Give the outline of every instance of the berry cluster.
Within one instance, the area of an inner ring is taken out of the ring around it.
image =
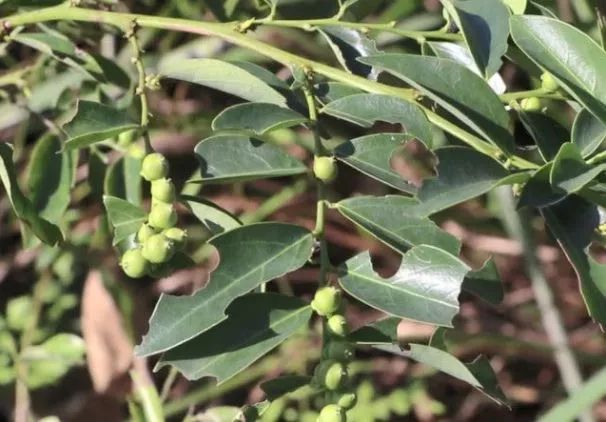
[[[324,287],[317,291],[311,304],[315,312],[325,318],[326,335],[321,360],[314,372],[313,384],[326,390],[326,397],[328,404],[320,412],[317,422],[343,422],[347,420],[346,411],[354,407],[356,403],[356,394],[348,388],[348,364],[354,356],[354,347],[348,340],[349,328],[343,313],[343,307],[341,291],[333,287]]]
[[[177,222],[177,215],[174,205],[176,194],[175,187],[171,180],[167,178],[169,171],[168,162],[164,156],[158,153],[152,153],[145,157],[142,164],[141,176],[151,183],[151,191],[152,203],[147,223],[142,224],[136,235],[137,246],[125,252],[121,260],[121,266],[124,272],[131,278],[138,278],[148,275],[155,277],[164,275],[170,271],[170,260],[174,257],[175,253],[183,247],[187,236],[185,231],[175,226]]]
[[[545,72],[540,76],[541,82],[541,89],[546,93],[551,94],[556,93],[559,89],[559,84],[552,74]],[[522,99],[520,104],[522,109],[527,112],[539,112],[543,109],[543,104],[540,98],[532,96],[534,97],[530,97]]]

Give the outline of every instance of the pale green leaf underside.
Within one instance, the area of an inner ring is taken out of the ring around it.
[[[240,227],[242,224],[237,218],[215,204],[200,198],[188,196],[181,196],[180,200],[187,206],[195,217],[204,225],[211,235],[218,235],[224,232]]]

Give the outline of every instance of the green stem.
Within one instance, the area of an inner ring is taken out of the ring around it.
[[[0,24],[11,27],[58,20],[91,22],[116,26],[128,30],[130,23],[134,20],[142,27],[179,31],[211,36],[216,36],[241,47],[247,48],[278,62],[291,67],[298,66],[304,68],[313,69],[314,73],[322,75],[335,81],[342,82],[370,93],[383,94],[398,97],[409,102],[416,102],[418,95],[415,90],[393,87],[360,77],[324,64],[300,57],[235,31],[233,23],[214,23],[164,17],[130,14],[62,6],[56,6],[15,15],[4,18]],[[479,151],[495,156],[499,153],[499,149],[469,132],[452,124],[443,124],[447,121],[428,109],[424,109],[429,119],[436,125]],[[522,169],[533,169],[539,166],[520,157],[512,156],[510,160],[512,165]]]
[[[153,384],[146,383],[137,372],[133,370],[130,373],[134,386],[136,395],[142,406],[146,422],[163,422],[165,419],[160,398]]]
[[[294,198],[303,193],[307,190],[309,183],[306,179],[300,179],[293,184],[284,188],[274,195],[270,197],[258,207],[255,211],[245,214],[240,217],[240,221],[245,225],[264,220],[267,217],[272,214]]]
[[[507,93],[500,95],[499,97],[503,103],[508,104],[512,101],[515,101],[531,97],[545,98],[548,99],[561,100],[563,101],[568,99],[561,94],[547,91],[541,88],[532,90],[522,91]]]

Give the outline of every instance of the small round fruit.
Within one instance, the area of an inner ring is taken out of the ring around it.
[[[329,390],[336,390],[342,387],[345,383],[348,377],[348,373],[346,368],[341,362],[335,362],[330,365],[326,371],[323,379],[325,387]]]
[[[126,275],[132,278],[140,278],[144,276],[147,272],[148,264],[147,260],[143,257],[142,250],[139,248],[127,250],[122,256],[120,264],[123,270]]]
[[[341,303],[341,291],[333,287],[325,287],[316,291],[314,298],[311,303],[312,308],[321,316],[328,316],[334,314],[338,310]]]
[[[140,228],[137,233],[137,238],[138,242],[142,244],[153,235],[157,234],[157,231],[152,227],[148,224],[143,224]]]
[[[135,129],[120,133],[118,136],[118,145],[124,147],[128,146],[136,139],[137,131]]]
[[[157,202],[153,201],[150,213],[148,217],[148,223],[153,227],[157,229],[168,229],[176,225],[177,219],[177,214],[175,209],[173,205],[161,202]]]
[[[177,250],[181,250],[185,245],[188,236],[186,231],[176,227],[173,227],[163,231],[162,234],[167,238],[173,241]]]
[[[153,199],[166,203],[173,203],[176,197],[175,187],[171,180],[166,178],[162,178],[151,182],[151,195]]]
[[[131,144],[128,148],[128,155],[133,158],[139,160],[143,160],[145,156],[145,148],[141,145],[137,143],[133,144]]]
[[[541,110],[541,100],[537,97],[528,97],[530,98],[526,98],[521,101],[521,106],[524,111],[533,112],[537,112]]]
[[[547,72],[546,72],[541,75],[541,80],[542,84],[541,85],[544,90],[548,92],[554,92],[558,90],[559,88],[559,84],[553,76],[553,75]]]
[[[313,165],[313,169],[315,177],[322,181],[327,183],[331,182],[336,178],[337,174],[337,166],[333,157],[327,157],[323,156],[321,157],[315,157]]]
[[[325,350],[327,359],[331,359],[336,360],[340,362],[346,362],[351,360],[354,356],[355,350],[352,344],[348,342],[344,341],[332,341],[328,343]]]
[[[346,422],[346,415],[344,411],[340,406],[334,404],[330,404],[323,407],[321,411],[317,420],[317,422]]]
[[[166,262],[174,255],[175,251],[174,242],[168,239],[161,234],[156,234],[147,239],[142,248],[142,256],[150,262],[154,264],[158,264]]]
[[[164,178],[168,175],[169,171],[169,166],[168,162],[165,157],[161,154],[157,153],[151,153],[145,157],[142,163],[141,173],[140,173],[142,177],[151,182],[152,181]]]
[[[346,410],[349,410],[356,406],[357,400],[357,395],[353,392],[347,392],[349,393],[344,393],[339,397],[337,401],[337,405]]]
[[[346,337],[349,333],[349,327],[346,319],[343,315],[339,314],[335,314],[329,318],[327,322],[327,326],[329,333],[335,336],[340,337]]]

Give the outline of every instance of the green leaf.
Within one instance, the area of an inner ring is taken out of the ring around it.
[[[398,272],[388,280],[380,277],[373,269],[369,253],[365,252],[350,259],[342,266],[339,281],[346,292],[368,305],[392,315],[421,322],[450,327],[454,316],[458,313],[459,307],[458,298],[464,278],[470,268],[453,255],[432,246],[423,245],[412,248],[404,255]]]
[[[564,143],[554,160],[550,175],[550,180],[552,185],[568,193],[574,193],[580,190],[592,181],[602,172],[606,169],[606,164],[601,164],[596,166],[592,166],[586,163],[583,158],[580,151],[576,145],[571,143]]]
[[[124,199],[135,205],[141,205],[142,197],[142,179],[140,174],[142,163],[142,158],[137,157],[127,154],[110,165],[105,174],[103,188],[105,195],[113,196]]]
[[[544,161],[548,162],[553,160],[557,154],[563,143],[567,142],[570,136],[568,130],[554,119],[540,112],[528,112],[520,111],[518,114],[522,123],[537,145],[540,153]]]
[[[159,71],[162,76],[185,81],[205,86],[240,97],[249,101],[273,103],[279,106],[287,106],[285,97],[258,77],[237,65],[216,59],[200,58],[194,59],[177,60],[161,64]]]
[[[364,92],[357,88],[351,86],[347,84],[336,82],[320,82],[315,87],[315,93],[323,104],[327,104],[334,101],[338,100],[351,95],[360,94]]]
[[[502,56],[506,53],[508,46],[509,28],[508,21],[510,16],[508,8],[500,1],[470,0],[441,0],[444,6],[457,25],[482,75],[487,79],[497,72],[502,64]]]
[[[299,329],[306,325],[312,315],[312,311],[309,305],[297,298],[270,293],[247,295],[234,300],[225,311],[226,319],[214,327],[193,339],[165,353],[159,363],[159,367],[169,364],[175,367],[189,380],[210,376],[216,377],[220,384],[245,369],[254,362],[286,339]]]
[[[93,144],[116,136],[123,132],[129,131],[138,127],[138,125],[130,119],[125,111],[116,109],[106,105],[90,101],[80,100],[77,107],[77,111],[72,120],[64,125],[63,129],[68,136],[64,149],[68,151],[89,146]]]
[[[312,378],[308,376],[292,375],[286,375],[261,383],[260,386],[268,400],[272,401],[297,390],[310,384]]]
[[[507,170],[501,166],[501,164],[489,157],[472,149],[464,147],[446,147],[434,151],[438,159],[437,178],[425,180],[417,195],[421,207],[427,215],[432,214],[483,194],[498,186],[508,174]]]
[[[600,220],[599,212],[595,206],[579,198],[572,196],[554,206],[540,210],[551,232],[557,240],[574,268],[579,280],[580,290],[590,315],[595,321],[603,326],[606,326],[606,266],[601,265],[588,255],[588,248],[591,242],[594,230],[598,227]]]
[[[504,293],[503,284],[494,260],[490,257],[479,270],[472,271],[468,273],[463,282],[462,289],[469,292],[493,305],[498,305],[503,301]]]
[[[506,153],[512,153],[514,149],[514,142],[509,130],[509,116],[497,95],[490,88],[483,79],[465,67],[451,60],[433,57],[404,54],[383,54],[359,59],[364,63],[378,67],[399,78],[424,93],[446,110]]]
[[[337,147],[334,152],[337,159],[347,164],[353,168],[389,186],[406,193],[414,193],[417,191],[416,187],[403,179],[401,175],[394,171],[391,167],[390,161],[395,152],[406,144],[410,139],[409,135],[393,133],[395,134],[374,134],[361,137],[345,142]]]
[[[578,114],[573,124],[571,138],[572,136],[572,143],[576,145],[580,150],[583,157],[591,156],[602,144],[606,138],[606,125],[602,121],[598,119],[586,109],[582,109]]]
[[[428,120],[424,112],[416,105],[398,98],[386,95],[370,94],[360,94],[350,95],[332,102],[321,109],[322,113],[345,120],[360,126],[370,128],[376,121],[382,121],[394,124],[401,124],[405,133],[417,138],[428,146],[432,146],[432,131]]]
[[[212,136],[203,140],[195,146],[195,152],[200,162],[202,180],[205,184],[212,183],[226,183],[246,181],[260,179],[295,175],[307,172],[307,168],[303,164],[274,145],[247,136],[234,134],[225,134]]]
[[[603,72],[606,67],[606,54],[596,42],[583,32],[566,23],[555,19],[539,16],[513,16],[511,20],[511,35],[517,46],[537,64],[542,68],[550,72],[563,88],[597,117],[606,123],[606,82],[602,76]]]
[[[353,74],[362,76],[366,78],[376,80],[377,76],[377,72],[373,71],[372,67],[360,63],[357,59],[363,57],[382,53],[377,48],[375,41],[367,37],[356,30],[337,26],[324,26],[317,30],[324,37],[343,68]]]
[[[529,207],[539,208],[555,204],[565,198],[567,194],[559,189],[552,186],[550,180],[553,162],[546,164],[535,172],[526,183],[523,187],[516,208]]]
[[[440,228],[424,215],[418,213],[418,201],[401,196],[390,196],[378,197],[362,196],[344,200],[336,204],[337,210],[348,219],[363,228],[382,242],[399,252],[403,254],[411,248],[423,244],[437,247],[457,256],[460,250],[460,241]]]
[[[162,352],[175,347],[197,336],[226,319],[225,310],[234,299],[249,292],[261,284],[295,270],[304,265],[311,256],[314,236],[306,229],[292,225],[276,223],[260,223],[241,227],[221,234],[208,242],[218,250],[220,262],[206,286],[191,296],[181,297],[166,295],[161,296],[151,317],[149,331],[141,343],[136,349],[136,353],[142,357]]]
[[[524,14],[525,11],[527,6],[528,1],[526,0],[503,0],[505,4],[506,5],[511,9],[512,13],[516,15],[520,15]]]
[[[108,216],[109,221],[114,229],[114,237],[113,244],[116,245],[130,236],[136,233],[147,218],[147,213],[139,207],[125,200],[115,197],[105,195],[103,200]]]
[[[180,201],[184,203],[196,218],[201,221],[211,235],[217,235],[240,227],[242,224],[237,218],[225,210],[213,203],[200,198],[189,196],[181,196]]]
[[[499,404],[507,404],[507,400],[500,389],[494,372],[488,361],[485,357],[480,357],[467,365],[454,356],[438,348],[419,344],[410,344],[404,349],[396,345],[384,345],[376,346],[377,349],[390,353],[409,358],[434,368],[469,384],[483,393]]]
[[[257,135],[263,135],[274,130],[290,127],[305,123],[309,120],[297,112],[290,109],[281,107],[270,103],[245,103],[226,108],[212,121],[212,129],[216,131],[225,130],[239,130],[250,131]]]
[[[61,142],[56,136],[43,136],[35,145],[31,155],[28,173],[28,186],[33,207],[37,210],[40,216],[52,223],[59,223],[68,207],[70,202],[70,194],[74,183],[78,154],[74,152],[61,152],[62,146]]]
[[[396,344],[399,342],[397,329],[401,321],[401,318],[389,317],[374,322],[368,325],[361,327],[350,334],[348,338],[351,341],[358,344],[371,344],[375,345],[380,344]]]
[[[5,143],[0,143],[0,179],[6,191],[7,196],[16,215],[21,221],[25,223],[40,240],[52,246],[62,241],[63,237],[61,232],[57,226],[51,223],[40,216],[28,198],[24,196],[17,183],[17,177],[13,161],[13,150],[12,145]]]

